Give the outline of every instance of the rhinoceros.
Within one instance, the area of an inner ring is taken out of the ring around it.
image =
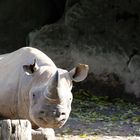
[[[28,119],[31,123],[33,128],[39,128],[37,127],[48,128],[58,128],[63,126],[67,120],[71,111],[71,105],[73,97],[71,92],[72,88],[72,81],[79,82],[83,80],[87,77],[88,71],[88,65],[82,64],[78,64],[76,67],[69,71],[59,68],[57,68],[53,61],[45,54],[41,51],[35,48],[31,47],[25,47],[8,54],[0,55],[0,118],[17,119]]]

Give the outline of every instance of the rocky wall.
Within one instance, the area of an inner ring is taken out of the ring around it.
[[[1,0],[0,3],[0,54],[1,54],[13,51],[26,45],[28,33],[34,30],[39,29],[44,25],[53,23],[60,19],[60,18],[63,14],[66,0],[60,0],[62,1],[54,0],[6,0]]]
[[[114,1],[106,0],[68,0],[65,11],[65,15],[59,22],[49,25],[44,25],[41,29],[36,31],[29,34],[29,45],[32,46],[37,47],[45,51],[47,55],[51,57],[58,66],[69,69],[78,63],[84,63],[88,64],[90,68],[90,72],[89,76],[86,81],[81,84],[81,87],[85,88],[88,90],[92,91],[93,94],[107,94],[119,97],[125,94],[134,95],[138,98],[140,95],[140,46],[140,24],[139,20],[140,12],[139,6],[140,2],[139,0],[131,1],[133,0],[112,0]],[[91,84],[85,84],[89,82]]]

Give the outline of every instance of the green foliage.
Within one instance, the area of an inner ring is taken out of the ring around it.
[[[93,96],[89,96],[88,92],[80,90],[79,93],[80,91],[81,96],[77,98],[74,98],[74,100],[72,110],[72,117],[76,117],[80,119],[81,121],[89,123],[100,121],[104,121],[114,123],[118,121],[119,121],[122,123],[136,124],[140,123],[140,108],[138,105],[130,103],[118,98],[111,101],[109,99],[107,96],[103,97]]]
[[[87,136],[87,134],[80,134],[81,139],[82,138],[86,138]]]
[[[111,100],[106,96],[105,97],[97,96],[89,96],[92,94],[90,94],[86,91],[80,90],[77,97],[74,97],[73,105],[72,108],[71,119],[70,123],[63,128],[63,131],[61,131],[61,136],[65,137],[64,138],[80,140],[81,139],[90,140],[94,140],[109,139],[107,138],[102,138],[105,136],[111,136],[110,140],[114,138],[114,136],[119,136],[123,139],[126,135],[127,140],[130,137],[131,140],[135,139],[135,136],[139,136],[140,132],[139,126],[140,122],[140,106],[135,104],[130,103],[118,98]]]

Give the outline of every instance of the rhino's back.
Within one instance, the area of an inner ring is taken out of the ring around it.
[[[54,64],[52,60],[45,54],[39,50],[35,48],[29,47],[24,47],[20,49],[11,53],[0,55],[0,68],[4,69],[5,67],[2,66],[7,66],[9,67],[14,65],[15,67],[15,65],[19,66],[23,64],[23,63],[27,64],[29,63],[30,65],[33,61],[33,59],[37,59],[40,66],[41,65],[50,65],[54,66]]]
[[[4,83],[6,83],[12,80],[12,84],[13,83],[15,84],[24,71],[23,70],[23,65],[29,65],[34,63],[34,59],[36,59],[39,66],[44,65],[48,65],[54,67],[55,67],[55,65],[51,59],[42,52],[40,50],[30,47],[25,47],[13,52],[8,54],[2,55],[0,55],[0,88],[2,88],[6,87],[7,88]]]

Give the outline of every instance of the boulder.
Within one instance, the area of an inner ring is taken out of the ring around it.
[[[53,129],[49,128],[43,129],[44,128],[40,128],[36,130],[32,130],[32,140],[55,140],[55,133]]]
[[[89,90],[94,94],[110,95],[115,97],[119,97],[125,94],[134,95],[134,97],[140,97],[140,52],[140,46],[139,48],[140,40],[140,24],[139,20],[140,12],[139,8],[140,0],[131,1],[133,0],[115,0],[117,1],[101,0],[96,1],[90,0],[68,0],[65,11],[65,16],[60,20],[62,21],[49,25],[44,25],[41,29],[36,31],[29,34],[29,45],[40,48],[44,51],[55,61],[58,66],[69,69],[73,65],[80,63],[87,63],[90,67],[90,74],[85,83],[85,80],[81,86]],[[89,82],[91,84],[85,84]]]

